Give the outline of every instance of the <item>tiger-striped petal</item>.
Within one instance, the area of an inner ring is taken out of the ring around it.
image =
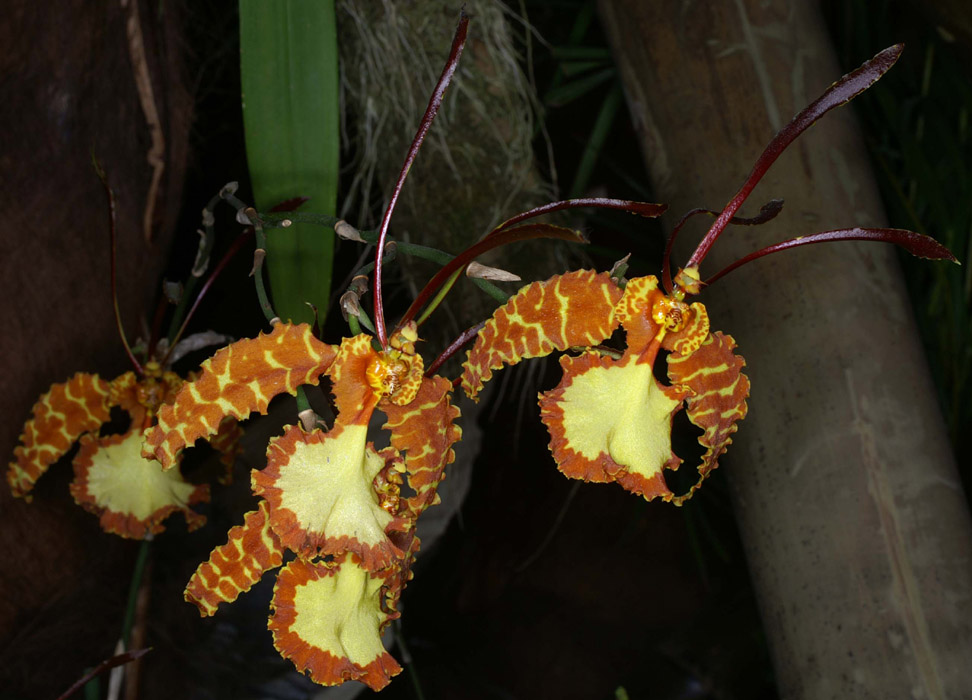
[[[337,348],[318,341],[307,324],[277,323],[270,334],[262,334],[257,338],[238,341],[222,349],[202,364],[200,376],[182,387],[172,403],[161,407],[157,426],[146,432],[145,455],[157,458],[166,470],[174,464],[178,453],[197,439],[215,434],[226,415],[242,420],[252,412],[265,413],[272,397],[285,392],[293,395],[302,384],[318,384],[320,375],[332,364]]]
[[[382,428],[391,431],[391,445],[404,455],[409,485],[416,494],[407,500],[407,507],[412,516],[416,517],[428,507],[436,502],[436,488],[443,478],[445,467],[453,462],[455,457],[452,447],[461,437],[461,429],[454,422],[460,415],[459,409],[451,404],[451,381],[441,377],[432,377],[424,379],[417,393],[409,404],[400,407],[391,401],[384,401],[378,406],[389,418]]]
[[[608,274],[582,270],[555,276],[543,282],[535,282],[523,288],[493,314],[479,334],[463,365],[462,386],[468,396],[474,399],[492,375],[492,371],[528,358],[545,356],[556,350],[565,350],[570,347],[595,345],[610,337],[617,325],[614,309],[622,295],[621,290]]]
[[[685,494],[674,501],[678,505],[691,497],[711,471],[718,466],[718,459],[732,441],[732,434],[738,429],[737,422],[746,417],[750,383],[742,371],[746,361],[740,356],[733,354],[736,344],[732,337],[717,331],[708,336],[703,344],[692,353],[683,355],[673,352],[668,358],[668,374],[672,384],[686,387],[690,392],[686,401],[687,415],[691,422],[705,431],[698,442],[707,449],[698,468],[700,480]]]
[[[198,607],[202,616],[209,616],[215,613],[220,602],[234,602],[240,594],[250,589],[266,571],[281,566],[284,549],[269,526],[269,508],[265,501],[261,501],[257,510],[248,512],[244,517],[244,524],[229,529],[227,542],[213,550],[208,560],[199,565],[185,589],[185,599]]]
[[[22,444],[14,450],[15,461],[8,464],[7,479],[13,495],[31,501],[30,492],[36,482],[49,466],[65,454],[82,434],[96,430],[109,418],[108,398],[109,384],[94,374],[77,373],[67,382],[52,385],[33,407],[33,416],[24,426],[20,439]]]

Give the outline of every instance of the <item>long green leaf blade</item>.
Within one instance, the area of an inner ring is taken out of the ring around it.
[[[305,208],[316,213],[334,215],[336,207],[339,149],[338,59],[334,0],[240,0],[241,73],[247,158],[257,207],[262,212],[292,197],[309,197]],[[266,264],[276,313],[285,320],[314,322],[314,314],[308,303],[317,308],[320,321],[326,312],[330,290],[334,235],[318,226],[297,224],[286,229],[275,229],[268,235]]]

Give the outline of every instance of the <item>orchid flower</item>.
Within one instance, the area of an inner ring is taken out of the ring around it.
[[[77,443],[81,444],[73,460],[74,477],[69,490],[77,503],[99,517],[102,530],[127,538],[145,539],[164,530],[162,522],[175,512],[183,513],[190,531],[200,527],[206,520],[190,506],[209,500],[209,485],[188,483],[177,469],[164,472],[159,461],[141,456],[143,434],[153,424],[160,407],[173,399],[184,381],[167,367],[188,347],[200,347],[215,341],[223,342],[225,337],[213,334],[192,335],[173,346],[170,352],[166,343],[150,344],[159,357],[141,364],[126,341],[115,296],[114,310],[119,333],[134,369],[108,382],[95,374],[77,372],[69,381],[52,385],[33,407],[32,416],[26,423],[6,474],[12,494],[30,502],[32,489],[39,478]],[[241,433],[235,422],[225,421],[218,424],[215,444],[228,474],[238,450],[237,440]],[[111,239],[111,287],[115,290],[115,222],[113,194],[99,165],[94,163],[108,195]],[[101,427],[110,421],[113,407],[127,414],[129,424],[122,434],[100,435]],[[207,285],[224,268],[228,255],[214,272]]]
[[[272,327],[271,333],[233,343],[203,363],[199,377],[183,386],[171,404],[160,409],[158,425],[146,434],[144,454],[168,468],[177,462],[182,450],[200,438],[210,438],[223,419],[243,419],[253,412],[266,413],[271,398],[282,393],[298,394],[301,386],[318,384],[322,375],[329,377],[336,410],[334,425],[328,431],[308,413],[268,444],[266,467],[252,472],[251,487],[259,503],[197,569],[184,594],[205,615],[213,615],[221,602],[230,603],[254,585],[265,572],[278,568],[268,624],[277,650],[318,683],[330,686],[357,679],[377,691],[402,669],[381,644],[382,630],[399,615],[397,603],[408,580],[419,542],[415,534],[417,520],[428,507],[438,502],[437,488],[454,457],[453,446],[460,438],[459,411],[452,403],[453,382],[434,373],[443,360],[473,337],[467,331],[427,368],[417,351],[418,329],[459,277],[484,252],[507,243],[540,237],[582,241],[580,233],[551,224],[521,223],[542,213],[585,206],[622,209],[646,216],[659,216],[664,206],[622,200],[586,199],[552,203],[523,214],[453,258],[449,256],[394,327],[387,327],[382,306],[381,272],[387,248],[390,219],[405,180],[454,73],[465,42],[468,18],[462,13],[449,57],[403,165],[377,234],[373,281],[374,327],[357,304],[363,290],[349,291],[341,300],[354,334],[334,346],[317,339],[308,325],[282,322],[274,316],[261,280],[262,244],[254,260],[258,297]],[[368,426],[376,409],[385,415],[390,446],[378,451],[368,439]],[[258,213],[235,200],[261,242],[263,223]],[[351,226],[342,220],[335,224],[336,235],[364,241]],[[373,328],[374,336],[360,332],[359,323]],[[495,270],[476,273],[496,279]]]
[[[199,438],[211,438],[225,418],[242,419],[254,412],[266,413],[271,398],[282,393],[296,394],[302,385],[316,385],[323,374],[329,376],[337,412],[333,427],[326,431],[312,418],[290,426],[268,444],[266,468],[253,471],[251,484],[259,504],[197,570],[187,585],[185,597],[205,615],[214,614],[220,602],[232,602],[269,570],[282,567],[277,576],[268,624],[279,652],[318,683],[330,686],[357,679],[378,690],[402,669],[381,644],[382,629],[400,614],[395,610],[420,543],[414,535],[417,517],[437,500],[436,489],[454,455],[452,445],[460,439],[459,412],[451,403],[452,383],[442,377],[425,377],[423,358],[416,353],[417,322],[405,319],[388,334],[381,309],[381,265],[389,219],[408,170],[437,111],[464,46],[467,20],[463,15],[447,63],[408,156],[382,224],[375,264],[375,315],[377,338],[358,332],[333,346],[315,338],[309,325],[285,323],[274,317],[261,279],[262,245],[258,248],[255,269],[259,297],[273,327],[271,333],[233,343],[202,364],[200,376],[183,386],[172,403],[161,408],[158,425],[147,433],[143,453],[168,468],[175,466],[183,449]],[[391,446],[378,451],[368,439],[368,426],[376,409],[384,413]],[[260,215],[247,209],[246,216],[263,241]],[[283,564],[288,550],[296,557]],[[406,482],[411,495],[400,492]]]
[[[771,201],[754,220],[738,219],[736,213],[773,162],[794,139],[828,111],[847,102],[878,80],[896,62],[903,46],[890,47],[832,85],[820,98],[801,112],[774,137],[735,196],[720,213],[695,210],[683,217],[669,240],[663,261],[662,286],[654,275],[625,281],[619,273],[572,272],[526,286],[495,312],[479,333],[463,367],[462,387],[474,399],[496,369],[557,351],[578,349],[580,354],[561,356],[563,376],[557,387],[539,396],[541,415],[550,435],[550,449],[559,469],[568,477],[596,482],[614,482],[648,500],[658,497],[678,505],[689,499],[716,466],[746,412],[749,383],[732,337],[711,329],[704,305],[684,301],[731,270],[764,255],[800,245],[839,240],[870,240],[894,243],[922,258],[956,260],[950,252],[931,238],[905,230],[853,228],[822,232],[785,241],[751,253],[703,282],[698,268],[717,238],[729,223],[758,224],[777,216],[783,202]],[[672,418],[684,407],[690,421],[703,431],[699,443],[705,448],[695,484],[683,495],[675,495],[665,481],[664,471],[677,469],[682,460],[671,451]],[[673,238],[689,216],[701,213],[715,214],[717,218],[684,267],[672,279],[669,264]],[[626,332],[626,347],[619,353],[599,346],[619,327]],[[656,364],[661,350],[667,351],[667,384],[656,379]]]

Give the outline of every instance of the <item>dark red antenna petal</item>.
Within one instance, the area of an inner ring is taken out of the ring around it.
[[[113,191],[108,183],[107,176],[99,161],[92,152],[92,162],[95,170],[104,187],[107,196],[109,209],[110,239],[110,281],[113,306],[117,329],[123,345],[136,373],[140,376],[144,375],[144,369],[135,356],[130,346],[123,328],[117,296],[116,269],[116,225],[115,202]]]
[[[661,216],[667,209],[667,205],[649,203],[637,201],[605,198],[578,198],[548,203],[516,215],[493,229],[489,236],[521,222],[545,214],[561,210],[579,208],[603,208],[619,210],[649,218]]]
[[[904,48],[904,44],[897,44],[884,50],[855,70],[841,78],[828,88],[823,95],[802,111],[778,132],[760,156],[743,185],[710,228],[689,260],[685,267],[698,267],[720,234],[766,172],[784,150],[802,133],[831,109],[845,104],[875,83],[894,65]]]
[[[434,90],[425,113],[409,150],[381,222],[378,235],[373,287],[374,293],[374,310],[376,335],[382,347],[387,348],[387,336],[382,307],[382,295],[381,278],[384,247],[391,217],[408,173],[442,102],[444,94],[451,81],[464,47],[469,19],[465,12],[461,9],[459,23],[455,33],[449,57]]]
[[[438,290],[455,271],[467,265],[476,258],[486,252],[500,246],[515,242],[538,238],[551,238],[583,243],[588,242],[579,231],[546,223],[534,223],[495,231],[477,243],[460,253],[440,269],[421,290],[398,324],[398,328],[413,319]]]
[[[960,264],[951,251],[931,237],[907,230],[890,228],[853,228],[826,231],[790,239],[764,248],[749,254],[731,264],[705,281],[707,286],[739,267],[758,258],[780,251],[805,245],[828,242],[851,240],[873,241],[890,243],[900,246],[916,257],[934,260],[946,260]]]
[[[719,217],[719,212],[702,208],[696,208],[683,215],[675,225],[667,241],[663,257],[662,276],[663,285],[666,293],[671,294],[673,290],[670,260],[673,247],[677,235],[688,219],[696,215],[705,214],[715,217]],[[734,217],[729,220],[729,224],[753,226],[763,224],[773,219],[782,211],[784,200],[780,199],[773,199],[762,206],[757,216],[748,218],[740,217]]]
[[[467,329],[461,334],[446,348],[439,355],[425,370],[425,377],[432,377],[444,363],[464,346],[470,342],[475,338],[485,325],[485,321],[483,321]]]

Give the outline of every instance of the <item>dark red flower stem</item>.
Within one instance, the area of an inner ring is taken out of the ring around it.
[[[173,338],[166,355],[161,364],[164,368],[175,347],[183,335],[189,322],[203,299],[214,282],[222,272],[230,261],[242,247],[252,239],[254,235],[253,227],[247,227],[233,242],[230,247],[213,270],[199,291],[178,330]]]
[[[586,242],[580,232],[550,224],[534,223],[495,231],[461,253],[447,263],[436,273],[419,293],[396,327],[401,328],[409,321],[415,318],[438,290],[451,276],[458,269],[464,267],[484,253],[494,248],[514,242],[538,238],[553,238],[575,242]]]
[[[950,251],[931,237],[907,230],[888,228],[853,228],[826,231],[790,239],[766,247],[749,254],[731,264],[705,281],[706,286],[745,264],[766,255],[805,245],[828,242],[854,240],[884,242],[898,245],[917,257],[935,260],[948,260],[958,264],[958,261]]]
[[[483,321],[467,329],[462,333],[446,348],[435,359],[425,370],[425,376],[430,377],[451,357],[464,346],[476,337],[485,325],[485,321]]]
[[[382,348],[387,348],[388,344],[382,305],[382,292],[381,277],[384,248],[391,217],[401,192],[404,182],[428,131],[441,105],[445,92],[451,81],[464,47],[469,19],[465,12],[461,10],[459,23],[454,37],[449,57],[434,90],[425,113],[409,150],[381,222],[378,235],[373,285],[374,297],[374,318],[377,338]]]
[[[685,268],[697,268],[706,256],[718,237],[767,171],[784,150],[802,133],[831,109],[843,105],[868,88],[879,79],[895,64],[903,49],[903,44],[898,44],[884,50],[855,70],[841,78],[827,89],[822,96],[802,111],[778,132],[760,156],[743,185],[712,225],[686,264]]]
[[[58,696],[57,700],[66,700],[92,680],[109,670],[116,667],[133,662],[152,650],[152,648],[144,648],[121,653],[104,661],[84,675],[69,687],[65,692]]]

